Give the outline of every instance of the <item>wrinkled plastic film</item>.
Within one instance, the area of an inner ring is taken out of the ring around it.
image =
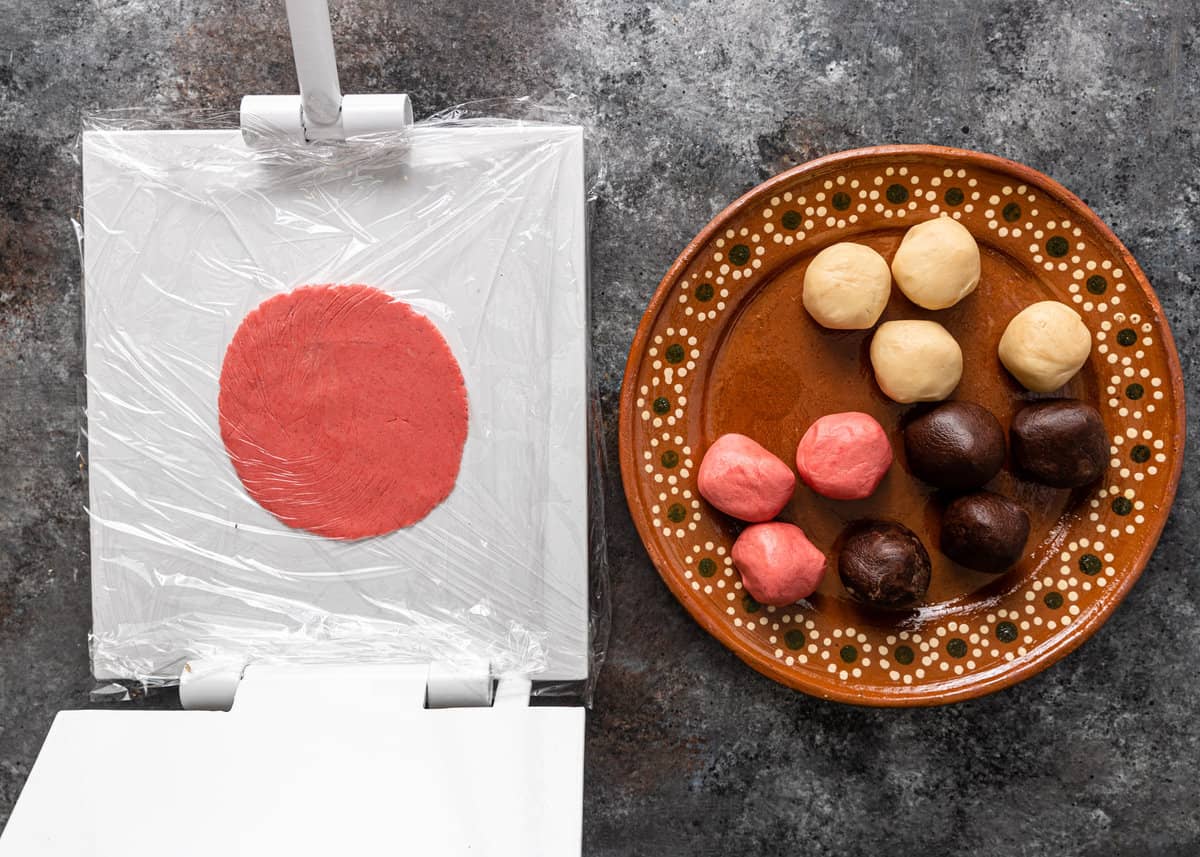
[[[225,116],[151,116],[135,111],[88,118],[82,144],[89,507],[92,535],[93,671],[99,683],[175,684],[186,662],[440,663],[528,676],[542,689],[585,691],[603,652],[607,609],[598,457],[588,446],[598,402],[588,379],[585,189],[597,179],[584,168],[580,128],[535,122],[475,119],[465,110],[398,132],[309,147],[268,139],[251,146]],[[244,317],[268,299],[309,284],[364,284],[380,290],[429,319],[447,342],[464,376],[470,416],[458,479],[449,497],[415,525],[373,538],[339,541],[287,526],[256,502],[239,479],[220,434],[217,400],[224,353]],[[158,130],[186,124],[197,130]]]

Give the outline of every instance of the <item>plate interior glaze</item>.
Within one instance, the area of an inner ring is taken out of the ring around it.
[[[1101,624],[1140,574],[1162,529],[1178,482],[1184,420],[1178,359],[1158,302],[1130,254],[1082,202],[1051,180],[1026,167],[979,153],[923,146],[896,146],[840,153],[803,165],[756,188],[716,218],[686,249],[658,288],[631,349],[621,400],[621,462],[627,497],[640,534],[662,577],[695,618],[754,668],[792,687],[826,698],[876,705],[932,704],[970,697],[1006,686],[1043,668],[1080,643]],[[1056,490],[1018,479],[1007,468],[987,487],[1018,500],[1031,514],[1031,537],[1018,567],[1000,577],[976,573],[947,560],[937,548],[943,497],[908,473],[900,424],[912,407],[893,403],[875,386],[867,354],[872,331],[829,331],[818,326],[802,308],[802,280],[811,257],[831,243],[850,240],[871,246],[890,261],[907,227],[934,217],[952,217],[970,228],[982,251],[982,278],[977,292],[947,311],[923,311],[894,289],[883,320],[936,319],[956,337],[964,352],[964,377],[953,398],[979,402],[1006,426],[1022,403],[1034,398],[1001,369],[997,341],[1012,316],[1032,302],[1054,298],[1076,308],[1093,334],[1091,359],[1061,394],[1088,400],[1100,410],[1111,442],[1111,465],[1103,481],[1079,491]],[[711,508],[696,492],[696,471],[706,447],[724,432],[746,433],[791,465],[802,433],[818,416],[851,409],[873,414],[890,433],[897,460],[874,496],[862,502],[831,502],[800,484],[780,519],[797,523],[830,559],[830,571],[814,596],[785,609],[756,604],[744,591],[729,551],[743,525]],[[926,604],[911,611],[872,610],[850,599],[835,573],[839,535],[849,521],[871,517],[900,521],[922,537],[934,564]]]

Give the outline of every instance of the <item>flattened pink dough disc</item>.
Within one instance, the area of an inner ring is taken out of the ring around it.
[[[777,516],[790,499],[795,488],[795,476],[786,464],[751,438],[735,433],[720,436],[706,451],[697,475],[697,485],[701,495],[720,511],[737,518],[752,522],[767,521]]]
[[[796,463],[801,479],[816,492],[831,499],[846,500],[864,499],[873,493],[892,464],[893,452],[887,434],[877,421],[866,413],[847,412],[827,415],[815,421],[802,438],[797,448]]]
[[[741,575],[744,588],[760,603],[777,606],[789,605],[812,594],[820,584],[826,570],[826,557],[807,538],[800,528],[788,523],[772,522],[750,526],[741,533],[732,548],[731,555]]]
[[[244,318],[226,352],[220,378],[219,415],[221,435],[234,468],[250,496],[285,524],[331,538],[354,539],[383,534],[419,521],[448,496],[457,478],[468,427],[467,397],[461,370],[434,323],[381,291],[364,285],[308,286],[268,299]]]

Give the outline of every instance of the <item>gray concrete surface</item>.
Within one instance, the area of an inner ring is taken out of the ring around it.
[[[473,98],[529,94],[549,104],[572,101],[606,170],[594,230],[595,355],[606,406],[609,452],[615,466],[615,404],[627,346],[656,282],[688,238],[727,202],[765,177],[815,155],[876,142],[934,142],[989,150],[1041,168],[1086,199],[1130,246],[1159,292],[1180,345],[1192,413],[1199,413],[1197,215],[1200,210],[1200,76],[1197,2],[912,0],[739,0],[648,5],[630,0],[413,0],[334,3],[346,91],[408,90],[422,114]],[[614,615],[611,649],[589,724],[584,851],[594,855],[1179,855],[1200,854],[1200,614],[1200,504],[1194,436],[1178,502],[1149,571],[1108,625],[1077,653],[1035,679],[988,699],[937,710],[875,711],[822,703],[790,692],[749,671],[693,623],[658,580],[628,519],[618,481],[608,486]],[[89,704],[87,530],[78,464],[80,349],[79,265],[70,223],[80,177],[74,155],[81,110],[92,107],[234,108],[243,92],[295,91],[281,2],[145,0],[0,0],[0,823],[6,818],[56,710]],[[152,771],[155,761],[131,752],[130,761]]]

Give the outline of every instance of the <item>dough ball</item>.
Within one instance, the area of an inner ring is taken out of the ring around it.
[[[1014,417],[1010,428],[1014,462],[1022,473],[1043,484],[1061,488],[1076,488],[1092,483],[1105,473],[1109,460],[1109,440],[1101,416],[1095,408],[1079,400],[1066,399],[1034,402],[1022,408]]]
[[[784,462],[749,437],[734,433],[721,435],[706,451],[697,474],[697,487],[702,496],[717,509],[731,516],[750,522],[768,521],[776,516],[792,497],[796,477]]]
[[[954,491],[973,490],[988,482],[1001,470],[1005,459],[1005,436],[1001,425],[991,412],[976,403],[956,401],[945,403],[913,419],[903,431],[908,465],[915,476],[932,485]]]
[[[789,523],[774,522],[751,525],[739,535],[732,548],[732,558],[741,575],[744,587],[755,600],[766,605],[785,606],[811,595],[818,587],[825,573],[826,557],[807,538],[800,528]]]
[[[832,499],[843,500],[865,499],[873,493],[892,464],[893,454],[887,434],[877,421],[866,413],[848,412],[822,416],[806,431],[797,448],[796,464],[802,480],[817,493]]]
[[[832,329],[868,329],[875,324],[887,304],[891,289],[891,274],[885,259],[870,247],[843,241],[822,250],[809,265],[804,278],[803,303],[810,315],[822,326]]]
[[[1029,535],[1030,521],[1027,513],[1021,506],[1004,496],[985,491],[956,498],[946,509],[943,517],[940,543],[943,553],[951,559],[968,568],[987,573],[999,573],[1005,571],[1020,559]]]
[[[1091,350],[1091,335],[1078,313],[1063,303],[1056,301],[1042,301],[1025,308],[1010,321],[999,343],[999,357],[1004,366],[1029,390],[1043,393],[1057,390],[1073,377],[1086,362]]]
[[[981,269],[978,245],[966,227],[950,217],[939,217],[913,226],[905,235],[892,261],[891,271],[899,287],[910,300],[922,307],[935,310],[951,307],[975,290],[979,282]]]
[[[847,531],[839,557],[838,569],[843,585],[852,596],[866,603],[883,607],[906,607],[921,601],[925,596],[931,577],[931,562],[926,549],[918,537],[909,529],[897,523],[886,521],[862,521],[852,525]]]
[[[949,396],[957,386],[961,378],[963,366],[962,352],[956,341],[941,325],[930,321],[904,320],[884,323],[875,333],[870,348],[870,355],[877,382],[885,394],[896,402],[905,403],[942,400]]]

